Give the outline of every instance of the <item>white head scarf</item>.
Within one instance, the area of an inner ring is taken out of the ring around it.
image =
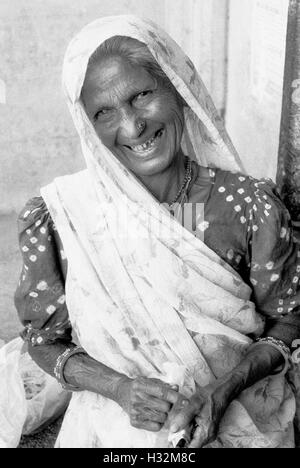
[[[114,182],[120,186],[132,200],[145,201],[145,190],[135,178],[112,154],[100,141],[87,117],[80,99],[81,90],[84,80],[89,59],[99,45],[109,38],[118,35],[127,36],[138,40],[146,45],[159,65],[189,106],[185,111],[185,126],[182,144],[183,148],[190,158],[195,160],[203,166],[216,167],[234,172],[242,170],[242,163],[229,138],[223,124],[210,97],[193,64],[178,45],[160,28],[149,20],[141,19],[131,15],[122,15],[98,19],[84,27],[76,37],[71,41],[65,55],[63,71],[63,87],[74,122],[80,137],[84,155],[88,168],[100,173],[106,172]]]

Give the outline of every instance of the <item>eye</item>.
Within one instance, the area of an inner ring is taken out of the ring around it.
[[[151,90],[147,90],[140,92],[135,98],[135,100],[140,100],[151,95],[152,93],[153,95],[153,91]]]
[[[104,120],[110,117],[112,113],[112,110],[110,109],[105,109],[105,108],[97,111],[94,117],[94,121],[96,122],[98,120]]]

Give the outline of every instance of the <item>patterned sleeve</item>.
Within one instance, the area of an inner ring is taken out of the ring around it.
[[[26,340],[30,341],[33,346],[52,343],[58,340],[71,341],[71,327],[65,302],[64,285],[64,279],[67,267],[61,242],[45,203],[41,197],[37,197],[30,200],[21,212],[18,219],[19,240],[23,263],[20,279],[15,295],[15,304],[21,321],[25,327],[21,335]]]
[[[289,342],[296,335],[300,336],[300,288],[299,284],[300,270],[300,256],[299,245],[294,238],[289,212],[280,199],[273,183],[267,180],[253,182],[253,203],[249,212],[248,239],[248,249],[250,272],[250,279],[253,291],[253,298],[258,310],[269,319],[269,328],[271,323],[280,324],[283,334]]]

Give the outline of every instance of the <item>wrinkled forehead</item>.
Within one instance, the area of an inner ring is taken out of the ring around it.
[[[101,44],[108,39],[116,35],[130,37],[138,40],[147,46],[155,59],[164,71],[165,66],[175,55],[174,48],[174,44],[170,37],[160,28],[149,20],[145,20],[131,15],[122,15],[102,18],[95,21],[84,27],[74,38],[70,43],[65,54],[63,69],[63,88],[70,104],[74,104],[79,99],[87,68],[90,57]]]

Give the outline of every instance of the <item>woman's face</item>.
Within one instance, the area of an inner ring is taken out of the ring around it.
[[[170,165],[179,151],[184,124],[183,107],[177,100],[172,91],[161,84],[143,68],[129,64],[127,59],[119,57],[110,57],[102,59],[88,69],[83,86],[82,97],[87,114],[103,144],[130,170],[137,175],[153,175],[163,171]]]

